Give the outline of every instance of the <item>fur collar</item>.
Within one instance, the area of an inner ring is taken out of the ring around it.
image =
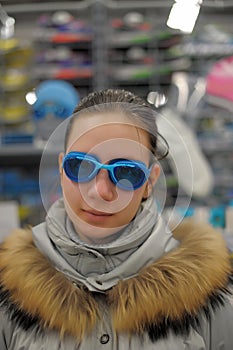
[[[203,310],[206,314],[210,305],[219,304],[222,300],[222,296],[227,290],[228,281],[231,270],[228,253],[221,235],[208,226],[202,224],[194,225],[191,221],[182,223],[175,231],[174,235],[181,243],[179,247],[168,253],[141,271],[139,275],[124,281],[120,282],[106,293],[105,297],[112,315],[113,325],[116,332],[141,333],[148,331],[151,338],[156,339],[167,334],[169,328],[178,333],[188,332],[191,326],[195,326],[199,313]],[[57,329],[60,333],[61,337],[67,333],[79,339],[92,330],[101,314],[98,304],[92,293],[81,287],[76,286],[50,264],[49,260],[38,251],[33,242],[31,232],[24,230],[18,230],[8,237],[1,247],[0,256],[0,295],[2,307],[7,308],[13,318],[27,328],[35,324],[43,328]]]

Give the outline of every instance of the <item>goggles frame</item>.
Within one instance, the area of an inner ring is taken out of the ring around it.
[[[139,188],[148,180],[153,164],[148,168],[144,162],[136,160],[120,159],[119,158],[110,160],[108,164],[103,164],[97,156],[92,154],[88,154],[83,152],[70,152],[63,157],[62,166],[64,170],[67,177],[72,181],[78,183],[82,183],[89,182],[97,176],[98,172],[102,169],[108,170],[109,177],[112,182],[121,189],[130,191],[135,190]],[[70,164],[72,159],[74,160],[77,159],[81,161],[80,164],[81,166],[82,161],[87,161],[94,165],[93,170],[87,175],[79,178],[72,173]],[[116,169],[120,167],[132,169],[136,169],[141,171],[142,176],[137,182],[133,183],[129,178],[125,178],[127,184],[125,184],[120,180],[124,180],[124,178],[118,180],[116,173]]]

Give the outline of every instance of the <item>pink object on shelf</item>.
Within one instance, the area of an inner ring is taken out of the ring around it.
[[[208,75],[206,81],[206,93],[209,95],[213,95],[217,97],[225,99],[231,101],[233,101],[233,56],[219,60],[214,66],[213,66]]]

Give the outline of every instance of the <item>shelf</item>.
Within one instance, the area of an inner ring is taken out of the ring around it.
[[[34,166],[38,169],[44,149],[44,145],[40,147],[37,147],[31,144],[19,145],[0,146],[0,161],[1,167],[22,167],[24,168],[28,166],[30,167]],[[57,159],[59,152],[60,154],[61,148],[52,150],[46,150],[46,154],[43,159],[44,165],[46,161],[49,167],[57,164]]]
[[[43,150],[43,148],[37,147],[31,144],[16,144],[12,145],[8,145],[6,146],[4,145],[0,147],[0,157],[10,156],[15,155],[19,156],[23,155],[27,156],[30,155],[34,155],[41,154]]]
[[[15,166],[15,167],[19,166],[34,165],[38,165],[40,161],[43,150],[42,148],[37,148],[30,144],[26,144],[28,145],[23,145],[1,146],[0,151],[0,157],[1,167]]]
[[[18,4],[11,5],[7,5],[3,4],[4,6],[4,10],[9,14],[18,14],[22,13],[22,14],[35,12],[54,11],[60,11],[65,10],[63,11],[80,10],[85,10],[90,6],[91,2],[86,0],[84,1],[79,1],[51,2],[41,2]]]

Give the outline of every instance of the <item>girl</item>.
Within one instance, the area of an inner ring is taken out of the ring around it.
[[[0,349],[21,350],[85,350],[103,349],[116,350],[221,350],[231,350],[233,342],[233,309],[229,300],[229,283],[231,269],[228,252],[221,235],[208,226],[185,221],[172,232],[168,230],[156,207],[156,198],[153,190],[160,175],[160,169],[156,161],[159,157],[158,141],[162,138],[156,127],[154,112],[146,103],[132,93],[121,90],[104,90],[89,95],[80,102],[73,115],[67,128],[64,153],[59,154],[59,168],[63,197],[53,204],[47,215],[45,222],[29,230],[17,230],[9,236],[1,246],[0,259],[0,298],[1,302]]]

